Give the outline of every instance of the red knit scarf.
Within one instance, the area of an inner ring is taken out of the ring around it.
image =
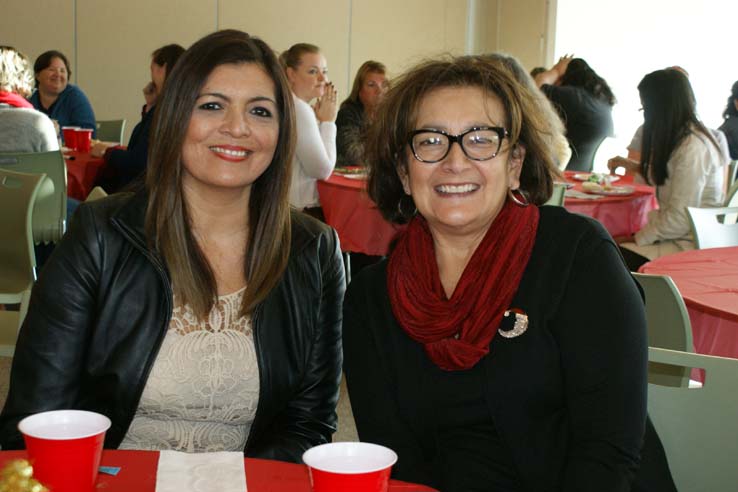
[[[530,257],[536,235],[539,213],[537,206],[520,207],[508,200],[492,224],[467,265],[450,299],[446,295],[440,280],[432,237],[426,221],[418,215],[413,219],[391,255],[387,270],[388,291],[394,315],[405,332],[414,340],[422,344],[429,358],[442,369],[447,371],[469,369],[489,352],[489,345],[496,332],[504,312],[508,309]]]
[[[0,91],[0,104],[7,104],[13,107],[20,108],[33,108],[32,104],[25,99],[21,96],[12,92]]]

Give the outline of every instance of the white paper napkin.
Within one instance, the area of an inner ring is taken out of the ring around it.
[[[199,453],[195,454],[172,451],[161,451],[157,471],[156,492],[247,492],[244,463],[244,455],[240,452],[229,452]]]

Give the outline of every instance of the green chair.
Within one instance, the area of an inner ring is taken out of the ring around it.
[[[43,174],[26,174],[0,169],[0,228],[4,237],[0,244],[0,304],[20,304],[19,311],[0,310],[0,356],[12,356],[19,328],[26,314],[31,289],[35,280],[35,257],[32,236],[32,217],[34,203],[42,187],[42,183],[47,177]]]
[[[738,225],[735,218],[738,217],[738,207],[727,207],[707,208],[687,207],[687,209],[697,249],[702,249],[733,246],[738,246]]]
[[[738,380],[738,360],[657,348],[649,348],[649,362],[674,365],[686,368],[698,367],[705,370],[705,382],[701,388],[670,387],[658,384],[648,384],[648,412],[663,445],[676,487],[681,491],[708,491],[712,492],[735,491],[738,487],[738,467],[735,460],[738,455],[738,393],[735,387]]]
[[[566,187],[564,184],[558,183],[554,183],[553,191],[551,196],[547,202],[543,205],[564,206]]]
[[[67,183],[66,166],[63,155],[59,150],[51,152],[10,154],[6,153],[0,153],[0,168],[18,172],[41,174],[46,174],[46,178],[43,182],[34,206],[33,215],[33,236],[35,244],[54,242],[58,242],[64,233],[66,225]]]
[[[122,143],[126,122],[125,118],[120,120],[112,120],[96,121],[96,138],[102,141]]]
[[[657,275],[633,273],[634,277],[642,287],[645,295],[645,305],[648,334],[648,346],[690,352],[694,351],[691,325],[686,306],[680,293],[670,277],[662,275]],[[680,387],[689,387],[690,373],[680,368],[649,363],[649,382]]]

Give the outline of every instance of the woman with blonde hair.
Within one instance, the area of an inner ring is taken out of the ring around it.
[[[182,55],[167,81],[154,116],[150,164],[145,189],[135,193],[120,193],[80,206],[70,228],[34,286],[30,307],[17,341],[7,402],[0,418],[0,442],[5,450],[24,446],[16,425],[24,416],[41,411],[66,408],[91,410],[109,416],[113,425],[106,434],[105,448],[168,449],[190,452],[241,451],[248,456],[299,462],[305,449],[329,441],[336,428],[335,408],[341,371],[341,305],[345,282],[336,232],[311,218],[290,210],[288,199],[290,168],[295,139],[292,94],[276,57],[267,44],[240,31],[224,30],[203,37]]]
[[[290,204],[297,208],[322,220],[323,215],[317,190],[317,180],[327,179],[333,171],[336,161],[336,89],[328,79],[327,61],[317,46],[306,43],[297,43],[279,56],[292,90],[295,109],[297,139],[294,157],[292,163],[293,171],[290,192]],[[310,105],[311,101],[315,101],[314,106]]]
[[[361,65],[355,77],[351,92],[346,100],[341,104],[336,121],[337,129],[337,162],[343,166],[364,165],[364,143],[369,125],[374,118],[377,108],[389,86],[386,76],[386,67],[380,62],[369,60]]]
[[[59,149],[56,131],[52,122],[46,115],[34,109],[32,105],[26,99],[31,93],[33,89],[33,74],[29,61],[25,55],[10,46],[0,46],[0,152],[44,152]]]

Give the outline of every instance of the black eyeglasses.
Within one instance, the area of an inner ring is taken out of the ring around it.
[[[473,127],[458,135],[452,135],[442,130],[430,129],[421,129],[413,131],[409,138],[409,143],[416,159],[426,163],[436,163],[442,161],[449,154],[452,143],[457,142],[466,156],[474,161],[485,161],[493,158],[499,153],[503,139],[509,136],[508,131],[501,127]]]

